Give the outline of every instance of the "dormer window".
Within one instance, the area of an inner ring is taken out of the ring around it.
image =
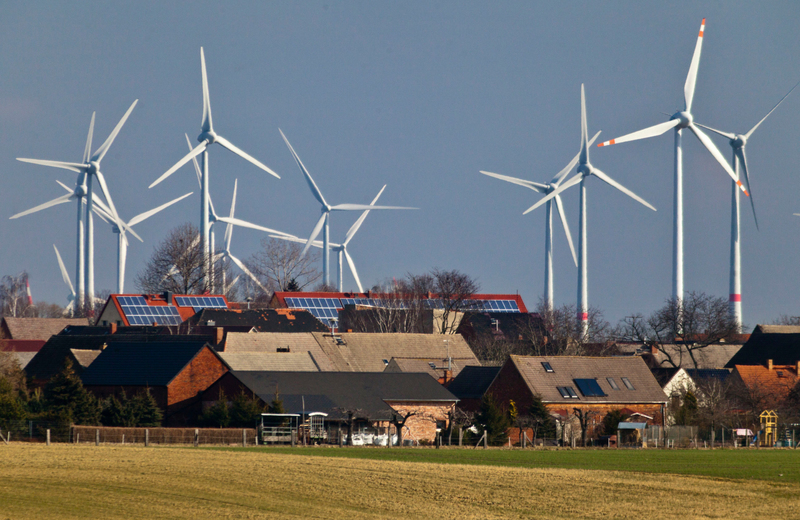
[[[567,386],[562,387],[557,387],[558,390],[562,397],[566,399],[577,399],[579,398],[573,387]]]
[[[547,373],[553,373],[554,371],[552,367],[549,362],[540,362]]]
[[[622,377],[621,380],[628,390],[635,390],[635,388],[632,384],[627,377]]]

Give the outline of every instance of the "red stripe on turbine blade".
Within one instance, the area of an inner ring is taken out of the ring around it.
[[[578,315],[578,319],[581,321],[588,321],[588,313],[580,313],[579,311]]]
[[[701,31],[703,30],[699,31],[699,37],[702,38],[703,36],[703,31]]]
[[[730,302],[741,302],[741,294],[730,294],[729,299]]]

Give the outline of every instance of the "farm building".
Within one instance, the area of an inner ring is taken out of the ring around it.
[[[793,365],[800,361],[800,326],[764,325],[759,324],[754,329],[749,339],[736,354],[726,364],[726,368],[733,368],[737,365],[757,365],[766,366],[769,359],[776,365]]]
[[[448,386],[448,390],[452,392],[459,400],[458,407],[463,410],[469,412],[477,412],[479,408],[483,396],[500,371],[501,366],[467,366],[459,374]]]
[[[346,429],[347,417],[352,413],[355,431],[386,432],[393,415],[415,413],[404,425],[403,437],[419,441],[433,441],[437,430],[447,427],[450,413],[458,399],[427,374],[414,373],[292,372],[259,372],[235,371],[226,373],[203,393],[203,407],[212,406],[222,393],[229,398],[243,392],[248,397],[258,397],[265,406],[278,395],[287,413],[302,413],[321,412],[327,414],[331,439],[336,437],[338,431]]]
[[[129,397],[145,391],[150,391],[163,413],[165,426],[183,426],[194,420],[200,411],[200,394],[229,370],[212,347],[204,341],[185,341],[180,342],[114,342],[104,348],[90,366],[84,370],[81,377],[86,388],[100,398],[124,393]]]

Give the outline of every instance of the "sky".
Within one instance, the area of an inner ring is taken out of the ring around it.
[[[194,195],[134,228],[146,242],[130,242],[125,292],[135,291],[134,278],[169,230],[184,222],[199,223],[199,190],[190,164],[151,190],[148,186],[186,153],[185,132],[196,143],[202,116],[200,46],[204,46],[215,130],[280,174],[280,181],[216,145],[209,151],[211,196],[219,213],[228,213],[234,180],[238,179],[237,217],[299,236],[309,236],[320,210],[277,129],[282,128],[329,203],[369,203],[385,183],[381,204],[419,207],[417,211],[372,212],[348,247],[364,286],[436,268],[459,270],[477,279],[484,293],[518,293],[534,308],[544,291],[544,208],[522,215],[541,195],[479,174],[483,170],[547,183],[580,149],[580,85],[585,84],[589,132],[607,140],[660,122],[683,107],[683,87],[702,17],[707,19],[693,110],[696,121],[727,131],[746,133],[800,80],[800,5],[796,2],[357,2],[3,2],[0,32],[0,275],[28,271],[34,300],[67,304],[67,292],[52,247],[57,245],[75,282],[75,206],[67,203],[12,221],[7,217],[65,193],[55,180],[74,186],[73,172],[17,162],[17,156],[80,162],[92,113],[96,110],[95,147],[101,143],[134,100],[140,100],[101,165],[118,211],[123,220],[193,190]],[[612,323],[632,314],[654,312],[672,295],[673,133],[589,152],[593,164],[658,208],[655,213],[595,178],[587,180],[589,302]],[[796,267],[800,225],[798,121],[800,88],[748,140],[748,163],[760,230],[743,200],[742,239],[743,318],[747,327],[800,313],[800,276]],[[685,288],[727,298],[729,280],[731,180],[691,134],[684,136]],[[577,273],[561,225],[554,223],[555,305],[576,303]],[[115,288],[117,243],[108,225],[95,219],[96,290]],[[261,232],[235,229],[231,251],[243,260],[260,249]],[[339,212],[331,217],[331,240],[339,243],[359,214]],[[577,246],[578,189],[563,194],[568,222]],[[729,161],[731,149],[724,138],[712,138]],[[344,289],[353,291],[355,283],[347,270]]]

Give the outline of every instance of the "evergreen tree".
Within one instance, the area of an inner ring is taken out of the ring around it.
[[[302,290],[298,282],[297,282],[296,278],[292,277],[289,281],[286,288],[286,291],[291,292],[299,292]]]
[[[203,412],[200,417],[200,421],[205,425],[209,426],[222,428],[227,427],[230,423],[230,409],[227,398],[222,390],[220,389],[218,401]]]
[[[602,434],[610,436],[618,434],[617,433],[619,423],[627,420],[630,417],[619,410],[611,410],[602,418]]]
[[[128,426],[125,421],[125,413],[126,411],[124,406],[117,397],[112,395],[106,399],[103,403],[101,419],[104,426]]]
[[[134,411],[133,415],[136,417],[136,426],[143,427],[160,427],[163,418],[163,414],[156,401],[150,392],[149,387],[143,392],[138,394],[130,400],[130,405]]]
[[[491,394],[485,394],[482,400],[478,413],[475,418],[480,433],[487,432],[487,443],[495,445],[502,444],[507,440],[507,432],[511,424],[508,416],[499,406],[494,398]]]
[[[248,428],[253,427],[258,421],[261,415],[264,411],[264,407],[257,397],[248,398],[242,390],[234,399],[230,408],[231,426],[237,427]]]
[[[84,388],[80,379],[74,372],[71,361],[67,358],[63,369],[49,381],[45,388],[45,399],[48,415],[60,422],[72,422],[76,424],[95,425],[99,423],[101,409],[98,400]]]
[[[529,414],[535,426],[535,433],[536,437],[556,437],[556,426],[555,422],[539,396],[534,394],[533,401],[529,409]]]
[[[282,414],[286,413],[283,406],[283,402],[280,398],[279,392],[277,386],[276,387],[275,394],[273,400],[269,404],[267,408],[267,413],[274,414]],[[265,421],[265,426],[277,427],[286,424],[287,420],[284,418],[272,418]]]
[[[25,405],[18,395],[14,390],[12,383],[4,377],[0,377],[0,426],[9,421],[21,421],[26,419],[27,415]]]
[[[697,415],[698,407],[697,399],[693,392],[689,389],[684,397],[682,406],[681,406],[676,415],[675,420],[677,425],[682,425],[686,426],[695,424]]]

